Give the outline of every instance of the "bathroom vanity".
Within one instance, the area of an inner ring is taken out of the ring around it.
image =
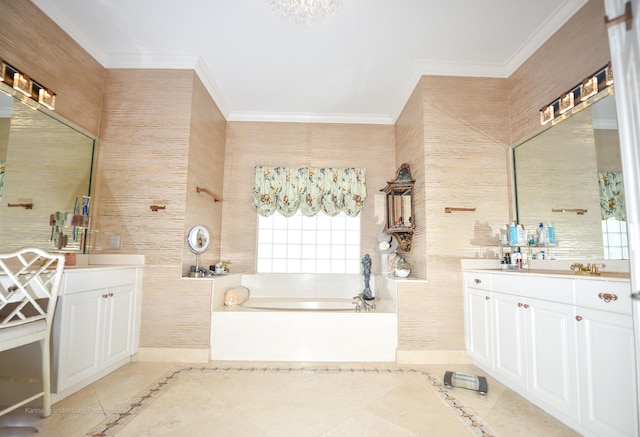
[[[638,409],[636,393],[634,340],[631,310],[629,274],[577,275],[572,271],[499,270],[464,270],[465,326],[466,351],[478,367],[585,436],[638,436],[637,421]]]
[[[54,401],[63,398],[129,362],[138,347],[139,335],[140,303],[142,280],[142,267],[122,266],[95,266],[73,269],[65,269],[62,286],[57,306],[52,335],[52,389]]]

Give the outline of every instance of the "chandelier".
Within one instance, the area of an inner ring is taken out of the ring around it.
[[[296,24],[309,24],[328,16],[335,14],[342,0],[271,0],[271,6],[273,10],[284,17],[289,19]]]

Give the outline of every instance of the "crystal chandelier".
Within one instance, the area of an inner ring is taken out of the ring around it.
[[[289,19],[296,24],[309,24],[328,16],[335,14],[342,0],[271,0],[271,6],[273,10],[284,17]]]

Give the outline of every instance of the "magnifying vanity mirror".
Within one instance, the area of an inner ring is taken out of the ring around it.
[[[36,109],[23,103],[13,96],[14,91],[4,83],[0,83],[0,236],[3,250],[10,251],[29,246],[49,250],[56,250],[58,245],[52,236],[54,227],[50,225],[50,217],[57,212],[73,214],[77,199],[82,207],[82,197],[90,195],[95,138],[62,118],[54,112],[41,107]],[[65,252],[83,252],[85,239],[80,239],[77,229],[70,226],[60,230],[65,236],[66,245],[58,249]]]
[[[200,268],[199,260],[200,254],[204,253],[208,248],[210,244],[210,236],[208,230],[203,226],[198,225],[191,228],[187,237],[187,243],[191,251],[196,254],[196,262],[195,269],[189,273],[191,277],[201,277],[205,275],[205,271]]]
[[[385,192],[386,196],[385,200],[386,206],[386,220],[384,232],[394,236],[397,240],[401,251],[408,252],[411,250],[412,238],[415,227],[415,207],[412,199],[415,181],[411,176],[409,164],[404,163],[398,169],[394,179],[387,182],[387,186],[379,191]]]
[[[605,90],[565,118],[549,127],[545,126],[541,131],[525,141],[513,147],[516,193],[517,220],[526,230],[535,232],[540,223],[547,225],[552,222],[558,245],[549,249],[555,259],[628,259],[628,245],[622,183],[622,171],[614,96],[611,90]]]

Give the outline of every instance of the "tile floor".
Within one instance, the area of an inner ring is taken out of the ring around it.
[[[442,390],[441,384],[445,369],[482,374],[479,369],[468,365],[448,365],[426,366],[362,363],[348,364],[211,362],[203,366],[215,370],[200,371],[204,364],[196,364],[192,370],[185,364],[133,362],[69,397],[53,405],[54,412],[48,419],[41,419],[37,413],[20,410],[0,418],[0,437],[32,435],[33,430],[17,429],[18,425],[35,427],[41,436],[89,436],[107,430],[104,435],[131,436],[401,436],[499,436],[506,437],[529,436],[578,436],[573,431],[490,377],[488,395],[456,388]],[[117,416],[122,423],[113,425]]]

